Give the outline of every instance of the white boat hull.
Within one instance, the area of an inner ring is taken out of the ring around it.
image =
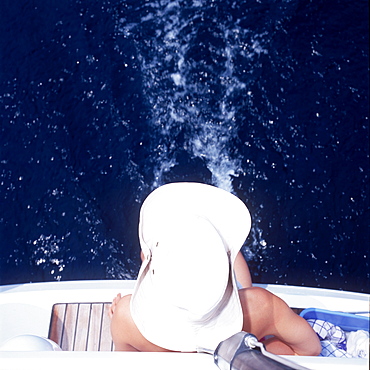
[[[0,286],[0,346],[9,339],[18,335],[31,334],[47,338],[48,336],[52,308],[55,303],[88,302],[109,302],[118,293],[124,294],[131,294],[135,281],[110,281],[99,281],[55,282]],[[211,355],[203,354],[175,353],[86,352],[78,352],[63,351],[59,352],[0,352],[0,369],[34,369],[51,368],[56,369],[96,367],[100,365],[107,367],[123,364],[125,369],[165,369],[218,370]],[[269,290],[283,299],[292,307],[304,308],[311,307],[344,312],[356,312],[369,311],[369,295],[365,294],[314,288],[274,285],[259,285]],[[368,359],[348,359],[296,356],[285,356],[291,360],[310,369],[368,369]]]

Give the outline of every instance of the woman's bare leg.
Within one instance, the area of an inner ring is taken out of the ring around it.
[[[137,327],[132,318],[130,310],[130,306],[131,294],[123,297],[119,294],[114,300],[110,309],[111,325],[111,333],[115,348],[116,351],[145,351],[154,352],[169,351],[165,349],[155,345],[147,340],[140,332]]]
[[[243,310],[244,319],[243,330],[253,334],[259,339],[269,335],[275,336],[265,342],[266,349],[272,353],[284,355],[309,355],[314,356],[319,354],[321,350],[320,342],[316,334],[308,323],[301,317],[297,315],[289,308],[285,302],[265,289],[255,287],[240,290],[239,294]]]

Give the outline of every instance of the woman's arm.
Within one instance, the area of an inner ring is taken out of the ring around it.
[[[251,276],[248,265],[244,257],[241,252],[239,252],[236,257],[234,265],[234,269],[237,281],[242,285],[242,288],[247,288],[252,287],[252,281]]]

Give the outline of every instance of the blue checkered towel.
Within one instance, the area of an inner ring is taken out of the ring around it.
[[[353,357],[347,353],[346,337],[344,331],[339,327],[329,322],[323,320],[315,319],[308,319],[307,322],[311,325],[313,329],[317,334],[321,341],[322,349],[320,356],[329,357]]]

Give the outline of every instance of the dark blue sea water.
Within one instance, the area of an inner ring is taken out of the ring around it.
[[[59,280],[135,278],[139,268],[138,217],[141,202],[157,186],[172,181],[201,181],[229,190],[246,202],[253,217],[252,231],[243,249],[252,271],[254,281],[335,288],[369,292],[369,236],[368,1],[334,0],[126,0],[4,0],[0,9],[0,246],[0,284]]]

